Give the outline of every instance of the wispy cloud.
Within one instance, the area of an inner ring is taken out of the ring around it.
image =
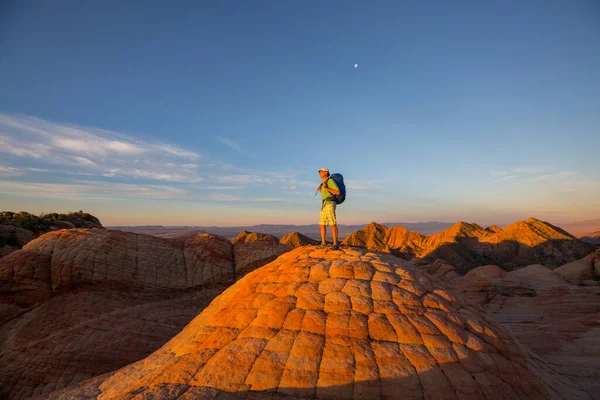
[[[236,167],[231,164],[223,162],[213,161],[206,163],[206,167],[210,168],[223,172],[228,172],[235,171]]]
[[[38,159],[48,155],[50,147],[46,145],[37,143],[30,143],[13,139],[6,135],[0,135],[0,152],[9,153],[21,157],[28,157]],[[0,119],[0,127],[2,123]]]
[[[260,202],[278,201],[292,191],[301,188],[316,188],[318,182],[301,180],[293,173],[241,169],[233,165],[170,143],[159,143],[122,133],[91,127],[84,127],[42,120],[34,117],[0,113],[0,156],[3,162],[0,168],[0,177],[8,178],[0,186],[0,192],[41,198],[80,199],[140,198],[163,199],[183,199],[191,201]],[[220,141],[237,152],[250,156],[236,141],[221,137]],[[52,179],[39,181],[34,173],[50,173]]]
[[[574,177],[578,175],[576,172],[570,171],[566,171],[564,172],[555,173],[551,174],[547,174],[539,175],[535,177],[531,178],[531,181],[540,181],[561,180],[567,178]]]
[[[21,176],[25,175],[30,172],[35,172],[42,173],[51,172],[47,169],[35,168],[18,168],[4,165],[0,165],[0,177],[10,177]]]
[[[517,175],[505,175],[498,178],[499,181],[504,181],[513,179],[517,178]]]
[[[174,146],[168,145],[153,145],[153,149],[163,153],[179,157],[188,159],[193,161],[198,159],[199,155],[194,152],[183,150]],[[189,165],[191,164],[186,164]]]
[[[238,153],[248,157],[254,157],[254,155],[241,148],[241,146],[235,141],[229,138],[221,137],[216,137],[217,140],[236,151]]]
[[[75,138],[71,137],[60,136],[51,138],[51,142],[54,147],[59,149],[63,149],[69,152],[80,154],[85,154],[91,157],[104,157],[117,155],[136,155],[143,154],[149,150],[143,146],[118,140],[107,140],[81,130],[67,129],[63,129],[60,135],[70,134],[75,136]]]
[[[218,175],[209,177],[212,181],[224,184],[260,185],[289,184],[296,181],[294,180],[294,176],[286,174],[266,172],[267,173],[255,174],[234,174],[218,176]]]
[[[200,182],[205,179],[201,177],[191,177],[187,174],[183,173],[174,173],[158,172],[150,171],[146,170],[136,169],[133,175],[136,177],[150,178],[150,179],[166,181],[195,183]]]
[[[119,183],[102,181],[80,180],[68,183],[21,182],[6,180],[0,180],[0,193],[32,197],[71,200],[106,200],[122,198],[168,200],[205,201],[230,202],[257,203],[282,201],[282,198],[274,197],[260,197],[218,193],[192,191],[165,185],[152,185]]]
[[[489,175],[499,181],[504,181],[517,179],[521,179],[532,182],[536,182],[556,180],[577,176],[577,172],[570,171],[556,172],[548,172],[550,168],[526,167],[517,167],[502,171],[491,171]]]
[[[372,180],[364,181],[354,180],[349,180],[346,184],[347,190],[365,191],[369,191],[379,190],[383,187],[381,186],[382,182],[381,180]]]
[[[12,167],[4,166],[0,166],[0,177],[9,177],[20,176],[24,174],[24,171],[20,169]]]
[[[186,190],[175,188],[169,186],[128,184],[109,182],[85,181],[77,181],[74,183],[65,184],[51,183],[31,183],[8,181],[0,181],[0,192],[38,197],[43,198],[52,198],[72,200],[94,200],[118,198],[138,198],[161,199],[171,199],[182,198],[186,196]]]
[[[32,117],[4,114],[0,114],[0,153],[6,153],[16,157],[34,159],[56,167],[77,167],[80,172],[94,175],[134,177],[164,181],[183,182],[196,182],[202,179],[199,175],[196,162],[202,158],[200,154],[168,144],[144,141],[126,134],[90,127],[81,127],[47,121]]]
[[[211,190],[239,190],[245,188],[245,186],[240,185],[238,186],[207,186],[206,189]]]
[[[79,164],[86,165],[96,165],[96,163],[92,161],[87,158],[78,156],[72,156],[72,159],[79,163]]]
[[[544,172],[545,170],[544,168],[532,167],[525,167],[521,166],[519,167],[515,167],[508,170],[498,171],[491,171],[489,176],[496,177],[502,177],[508,175],[526,175],[539,174]]]
[[[522,174],[539,174],[544,172],[544,168],[530,167],[517,167],[511,169],[512,172]]]

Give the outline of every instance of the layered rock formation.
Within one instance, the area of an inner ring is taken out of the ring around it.
[[[536,351],[545,363],[564,376],[569,378],[596,399],[600,398],[600,287],[573,286],[567,283],[557,273],[541,265],[532,265],[515,271],[507,272],[494,265],[485,266],[474,269],[461,278],[449,264],[439,260],[432,264],[420,267],[448,283],[454,288],[453,293],[467,298],[472,302],[480,305],[497,321],[507,328],[518,340]]]
[[[310,238],[298,232],[292,232],[283,237],[279,242],[285,245],[292,249],[294,249],[302,246],[311,245],[319,243],[318,241]]]
[[[238,279],[250,272],[274,260],[281,255],[291,250],[289,247],[278,242],[260,240],[254,241],[238,242],[233,246],[235,263],[236,278]]]
[[[99,229],[72,229],[49,233],[25,245],[24,249],[0,259],[0,384],[0,398],[22,399],[32,395],[43,394],[119,368],[145,357],[175,335],[217,295],[234,282],[236,277],[269,261],[289,248],[278,243],[266,242],[246,242],[233,245],[227,239],[207,234],[175,239],[163,239],[144,235]]]
[[[553,268],[582,257],[593,251],[594,247],[581,241],[559,228],[533,218],[509,225],[504,229],[497,226],[483,228],[476,224],[460,222],[437,234],[430,236],[425,236],[415,232],[411,232],[400,226],[390,228],[374,223],[362,230],[353,233],[342,242],[346,245],[364,247],[373,250],[389,252],[406,259],[421,258],[446,260],[455,267],[458,272],[463,273],[480,265],[493,264],[509,270],[537,263]]]
[[[280,243],[279,239],[271,235],[243,230],[231,241],[233,243],[236,277],[238,279],[253,270],[274,260],[282,254],[291,249],[285,245]]]
[[[103,228],[99,220],[95,217],[89,214],[81,212],[76,212],[65,214],[60,214],[54,213],[37,216],[26,212],[20,212],[16,213],[5,211],[0,213],[0,258],[22,248],[27,243],[37,237],[45,233],[62,229],[77,228]]]
[[[599,250],[581,259],[566,264],[554,270],[555,273],[568,282],[575,285],[586,285],[591,286],[600,285],[600,250]]]
[[[233,245],[234,244],[246,242],[267,241],[279,243],[279,239],[272,235],[254,232],[246,231],[248,230],[242,230],[232,241]]]
[[[588,399],[588,395],[570,381],[554,373],[479,308],[451,293],[443,282],[395,257],[354,249],[338,251],[317,250],[314,246],[298,248],[264,267],[249,274],[219,296],[179,334],[147,358],[124,368],[52,394],[49,398],[177,398],[270,399],[279,397],[332,399],[409,398],[509,398],[540,399],[551,398]]]

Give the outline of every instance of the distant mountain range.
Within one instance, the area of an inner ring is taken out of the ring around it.
[[[297,232],[308,237],[316,240],[320,240],[320,236],[319,225],[315,224],[309,225],[281,225],[262,224],[250,226],[216,227],[190,226],[165,226],[159,225],[137,226],[112,226],[107,228],[142,234],[146,234],[166,238],[172,238],[192,235],[199,233],[208,233],[223,236],[230,239],[234,238],[242,231],[258,232],[275,236],[281,238],[292,232]],[[455,223],[443,222],[419,222],[415,223],[397,222],[386,222],[383,224],[389,227],[396,226],[402,226],[412,231],[427,235],[439,232],[453,225]],[[353,232],[364,228],[368,224],[350,225],[338,225],[340,240]],[[331,236],[330,230],[327,236]]]
[[[109,226],[108,229],[114,229],[166,238],[173,238],[193,235],[199,233],[208,233],[223,236],[230,239],[234,238],[242,231],[258,232],[275,236],[281,238],[292,232],[296,232],[316,240],[320,240],[320,233],[318,224],[302,225],[268,224],[258,224],[260,225],[223,227],[211,226],[169,226],[157,225],[135,226]],[[561,224],[560,228],[588,243],[598,244],[594,232],[600,231],[600,218]],[[412,223],[406,222],[384,222],[380,224],[388,227],[401,226],[412,232],[419,233],[423,235],[430,235],[441,232],[455,224],[455,222],[428,221]],[[370,224],[356,224],[350,225],[338,224],[340,240],[342,240],[353,232],[363,229]],[[328,230],[328,237],[332,234]]]
[[[589,243],[595,245],[600,245],[600,231],[595,231],[597,232],[591,232],[579,235],[578,234],[578,239],[584,242]]]

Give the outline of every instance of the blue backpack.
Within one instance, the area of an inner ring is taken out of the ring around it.
[[[335,182],[338,187],[341,193],[337,195],[333,195],[336,204],[340,204],[344,202],[346,197],[346,189],[342,175],[338,173],[337,173],[330,175],[330,179],[331,179]]]

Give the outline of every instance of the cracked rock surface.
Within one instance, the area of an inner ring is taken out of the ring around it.
[[[162,347],[146,358],[123,368],[53,393],[50,398],[83,398],[114,399],[179,398],[266,399],[279,398],[362,399],[396,398],[401,399],[482,399],[551,399],[586,399],[591,398],[571,381],[552,371],[535,354],[518,343],[510,333],[478,306],[453,293],[445,283],[393,256],[366,250],[345,248],[341,251],[319,250],[314,246],[305,246],[281,256],[271,263],[248,274],[220,295],[179,333]]]
[[[213,298],[235,281],[234,247],[227,239],[206,234],[174,239],[165,239],[125,232],[100,229],[71,229],[48,233],[28,243],[23,249],[0,259],[0,398],[21,399],[36,395],[45,395],[53,391],[117,369],[146,357],[174,336],[205,308]],[[238,264],[238,274],[260,267],[280,254],[272,247],[290,249],[277,243],[256,242],[240,243],[239,252],[247,262]]]
[[[560,274],[542,265],[531,265],[518,270],[507,272],[494,265],[483,266],[472,270],[463,277],[457,275],[452,266],[439,260],[432,264],[422,267],[433,275],[447,282],[454,288],[453,292],[481,306],[493,318],[515,335],[519,342],[531,348],[553,369],[574,382],[595,399],[600,399],[600,286],[578,286],[570,284],[562,278]]]

